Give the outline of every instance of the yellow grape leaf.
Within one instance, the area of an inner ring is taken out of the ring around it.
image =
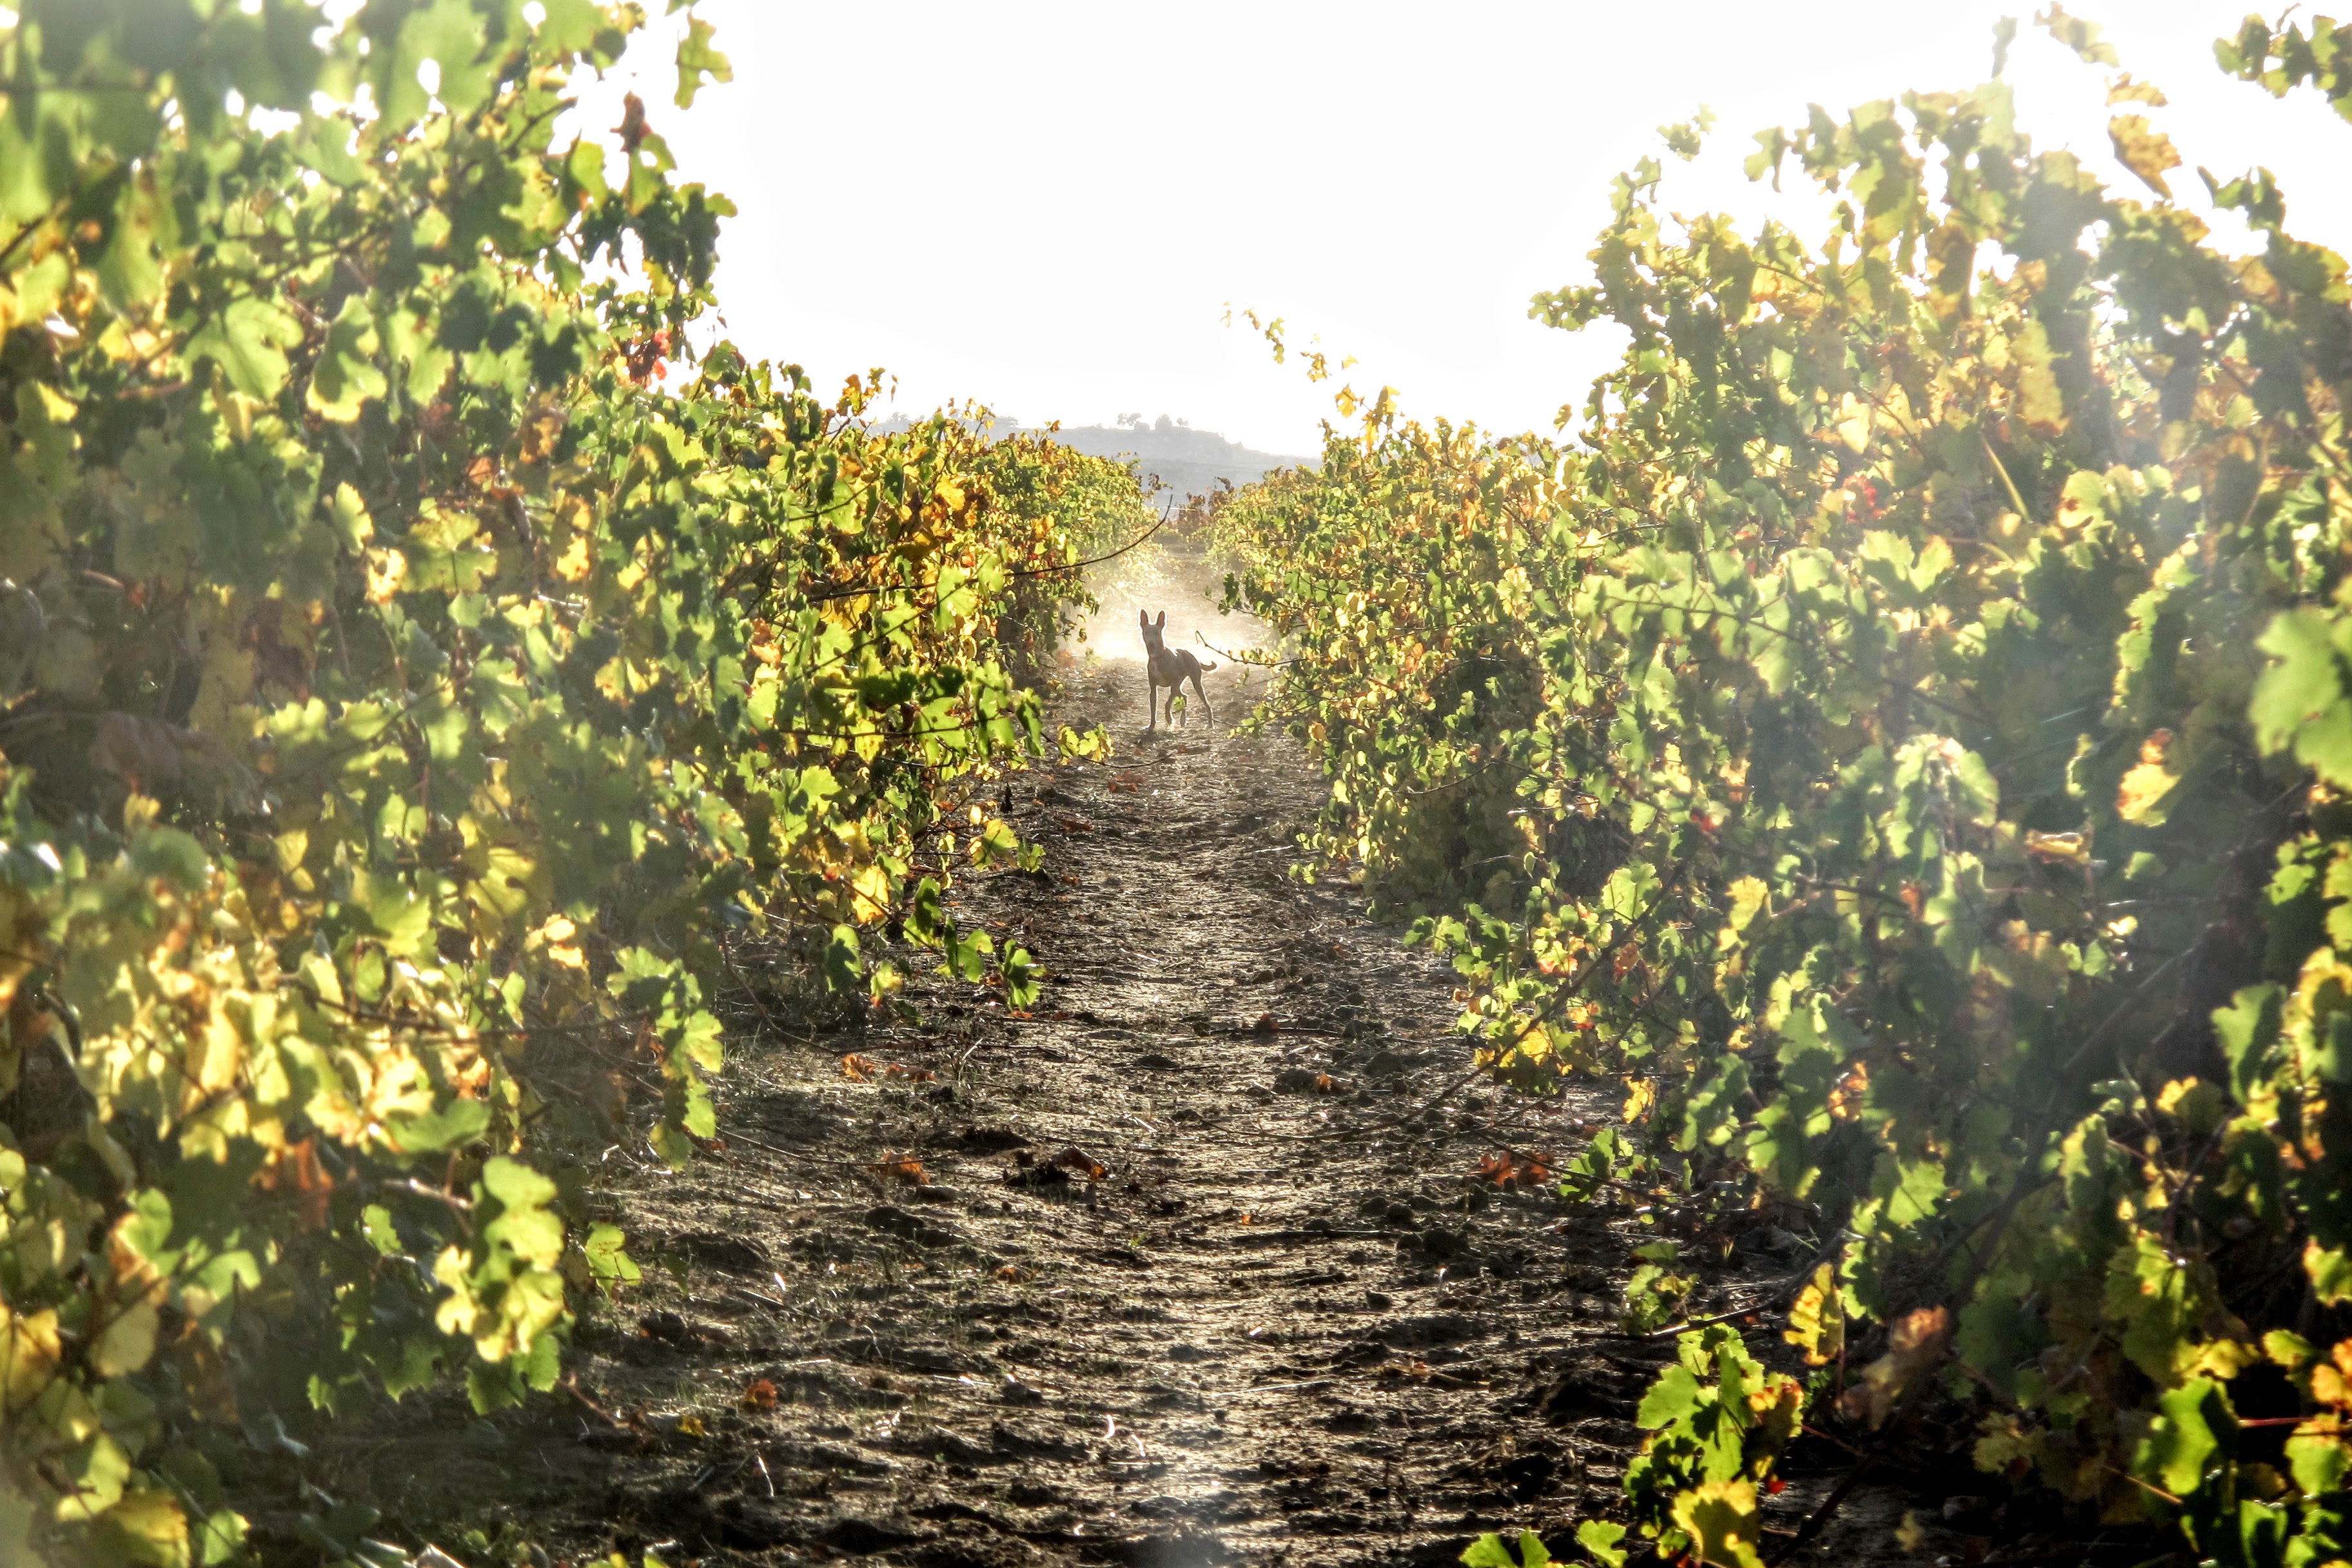
[[[1839,439],[1853,453],[1859,456],[1867,450],[1871,437],[1873,410],[1868,403],[1849,393],[1842,398],[1834,428]]]
[[[273,842],[275,863],[281,873],[290,874],[303,865],[309,849],[310,836],[308,828],[297,827],[277,836]]]
[[[1727,922],[1732,931],[1742,931],[1768,905],[1769,889],[1762,879],[1751,876],[1736,879],[1727,889],[1731,898]]]
[[[1628,1095],[1622,1112],[1622,1120],[1628,1124],[1636,1123],[1643,1118],[1655,1100],[1657,1089],[1655,1080],[1648,1079],[1628,1079],[1626,1082]]]
[[[2180,781],[2161,765],[2143,763],[2127,771],[2120,784],[2116,804],[2117,814],[2126,822],[2150,826],[2162,826],[2169,813],[2162,804]]]
[[[584,580],[589,574],[591,567],[586,533],[575,532],[552,563],[551,570],[564,581],[575,583]]]
[[[23,1318],[12,1314],[5,1302],[0,1302],[0,1414],[22,1409],[47,1388],[60,1360],[61,1351],[57,1311],[48,1309]]]
[[[525,952],[543,951],[549,960],[559,964],[585,972],[584,953],[572,940],[577,935],[577,928],[569,918],[554,913],[535,931],[525,939]]]
[[[333,495],[326,504],[336,532],[347,548],[355,553],[362,552],[374,532],[373,521],[362,498],[353,487],[346,482],[339,485]]]
[[[854,913],[858,923],[867,924],[888,914],[891,892],[891,879],[880,865],[869,862],[852,878],[850,885],[856,896]]]
[[[451,1292],[436,1310],[436,1325],[445,1334],[470,1333],[483,1309],[473,1291],[469,1277],[469,1256],[465,1248],[453,1244],[445,1247],[436,1260],[433,1276]]]
[[[2216,1086],[2192,1077],[2168,1081],[2157,1099],[2157,1109],[2183,1121],[2192,1136],[2204,1137],[2217,1129],[2227,1117],[2229,1106],[2223,1092]]]
[[[2024,834],[2024,846],[2029,855],[2046,863],[2086,865],[2090,859],[2091,844],[2087,837],[2081,832],[2050,833],[2030,830]]]
[[[468,856],[469,863],[478,860],[478,873],[466,885],[468,897],[477,909],[496,924],[503,926],[524,920],[529,915],[535,899],[543,900],[551,895],[547,879],[540,874],[538,864],[525,852],[509,846],[491,844]]]
[[[2223,1382],[2234,1379],[2246,1370],[2264,1360],[2263,1352],[2253,1345],[2242,1341],[2224,1338],[2211,1341],[2199,1347],[2186,1375],[2209,1375]]]
[[[1792,1441],[1800,1429],[1806,1398],[1803,1385],[1792,1377],[1767,1373],[1763,1385],[1748,1394],[1747,1400],[1753,1420],[1753,1430],[1761,1434],[1767,1442],[1777,1447]]]
[[[1988,1473],[2010,1472],[2021,1475],[2014,1467],[2030,1464],[2036,1450],[2036,1436],[2028,1433],[2015,1418],[1990,1414],[1984,1418],[1982,1428],[1984,1434],[1973,1447],[1973,1458],[1979,1469]]]
[[[2056,41],[2074,50],[2084,63],[2119,64],[2114,46],[2103,40],[2103,29],[2099,25],[2068,15],[2063,6],[2054,1],[2034,17],[2036,25],[2045,28]]]
[[[397,593],[407,574],[408,563],[404,553],[395,548],[369,549],[364,557],[366,567],[366,597],[369,604],[380,605],[390,603]]]
[[[2168,769],[2168,759],[2173,733],[2166,728],[2154,731],[2142,744],[2139,763],[2126,773],[2119,784],[2116,809],[2125,821],[2151,826],[2162,825],[2168,814],[2161,804],[2180,781],[2178,775]]]
[[[157,1335],[158,1313],[152,1296],[142,1295],[113,1309],[110,1319],[91,1342],[88,1353],[89,1364],[97,1376],[112,1378],[142,1369],[152,1357]]]
[[[2128,102],[2141,102],[2155,107],[2165,107],[2169,102],[2162,91],[2152,84],[2136,81],[2128,73],[2124,73],[2111,84],[2107,98],[2108,105]]]
[[[1897,1526],[1894,1538],[1898,1550],[1907,1555],[1917,1555],[1925,1550],[1927,1540],[1925,1530],[1916,1510],[1906,1510]]]
[[[2171,198],[2165,172],[2181,166],[2181,157],[2168,136],[2154,129],[2145,115],[2119,115],[2110,120],[2109,134],[2116,157],[2139,179],[2164,198]]]
[[[1739,1478],[1726,1481],[1709,1482],[1676,1497],[1672,1509],[1675,1523],[1691,1538],[1693,1557],[1713,1568],[1763,1568],[1759,1548],[1761,1521],[1756,1488],[1749,1479]]]
[[[2063,431],[2067,423],[2063,395],[2053,369],[2053,353],[2046,330],[2037,319],[2026,321],[2006,346],[2017,367],[2018,415],[2039,435],[2054,435]]]
[[[550,1269],[527,1269],[509,1282],[499,1298],[495,1313],[478,1314],[471,1329],[477,1351],[485,1361],[500,1361],[521,1356],[563,1315],[564,1291],[561,1275]]]
[[[1802,1349],[1808,1365],[1822,1366],[1837,1359],[1844,1346],[1844,1315],[1832,1264],[1824,1262],[1817,1268],[1811,1281],[1801,1290],[1790,1311],[1790,1325],[1783,1336],[1787,1342]]]
[[[110,1561],[143,1564],[154,1568],[184,1568],[190,1562],[190,1525],[178,1501],[167,1491],[131,1489],[100,1518],[100,1535],[112,1550],[108,1554]]]

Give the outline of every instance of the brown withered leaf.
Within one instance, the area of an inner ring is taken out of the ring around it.
[[[2111,143],[2118,160],[2154,192],[2168,199],[2170,193],[2165,174],[2182,164],[2182,158],[2168,137],[2154,129],[2145,115],[2129,114],[2114,117],[2108,125]]]
[[[261,1176],[259,1184],[266,1191],[297,1197],[303,1226],[315,1231],[326,1227],[330,1215],[329,1205],[335,1179],[318,1162],[314,1139],[306,1139],[282,1149]]]
[[[890,1079],[917,1083],[936,1082],[938,1076],[937,1072],[930,1069],[907,1067],[901,1064],[891,1063],[884,1070],[884,1078]]]
[[[1109,1174],[1108,1169],[1076,1145],[1067,1145],[1055,1155],[1050,1163],[1076,1174],[1084,1175],[1090,1181],[1100,1181]]]
[[[773,1383],[767,1378],[758,1378],[746,1386],[740,1401],[746,1408],[756,1410],[772,1410],[778,1403],[778,1392]]]
[[[922,1164],[912,1156],[886,1154],[882,1160],[867,1166],[867,1170],[881,1178],[917,1186],[928,1185],[929,1178]]]
[[[853,1081],[864,1082],[871,1080],[877,1070],[877,1064],[862,1055],[852,1053],[841,1058],[841,1066],[845,1077]]]
[[[1521,1152],[1507,1148],[1500,1152],[1482,1157],[1477,1172],[1478,1177],[1500,1186],[1529,1187],[1553,1181],[1553,1157],[1547,1152]]]
[[[1279,1025],[1271,1010],[1261,1014],[1252,1026],[1253,1033],[1264,1036],[1271,1036],[1279,1033]]]
[[[1839,1401],[1839,1413],[1848,1419],[1865,1422],[1874,1431],[1883,1426],[1907,1386],[1939,1362],[1949,1334],[1949,1315],[1944,1307],[1937,1306],[1910,1312],[1891,1325],[1888,1352],[1866,1366]]]
[[[2089,861],[2091,846],[2088,837],[2082,832],[2049,833],[2029,830],[2024,836],[2024,846],[2029,855],[2041,861],[2053,864],[2084,865]]]

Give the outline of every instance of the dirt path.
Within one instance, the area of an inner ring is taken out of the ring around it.
[[[1605,1509],[1638,1434],[1625,1418],[1667,1347],[1609,1342],[1633,1221],[1472,1180],[1479,1157],[1506,1145],[1568,1152],[1615,1097],[1517,1098],[1473,1078],[1454,1037],[1451,971],[1362,919],[1357,896],[1287,879],[1291,838],[1321,789],[1289,742],[1223,736],[1247,705],[1230,666],[1209,678],[1220,725],[1144,740],[1142,666],[1117,659],[1071,675],[1055,699],[1055,721],[1109,728],[1119,756],[1024,776],[1015,786],[1016,826],[1048,850],[1043,874],[1001,873],[966,889],[958,909],[1046,958],[1054,979],[1032,1017],[1007,1016],[975,987],[919,984],[923,1025],[737,1051],[719,1116],[725,1145],[678,1177],[646,1169],[614,1194],[647,1281],[585,1319],[572,1357],[580,1393],[486,1421],[414,1403],[344,1466],[345,1480],[395,1517],[519,1517],[557,1555],[661,1548],[666,1562],[781,1563],[852,1554],[933,1568],[1061,1562],[1450,1563],[1475,1531],[1532,1524],[1561,1542],[1574,1519]],[[929,1185],[889,1180],[871,1168],[898,1155],[920,1161]],[[844,1074],[850,1051],[879,1069],[866,1082]]]
[[[1672,1195],[1606,1194],[1583,1205],[1477,1180],[1479,1159],[1506,1148],[1573,1155],[1620,1100],[1614,1085],[1522,1097],[1469,1071],[1448,967],[1365,920],[1356,893],[1289,878],[1296,833],[1320,805],[1323,786],[1291,742],[1226,734],[1255,699],[1230,662],[1209,678],[1219,719],[1146,738],[1142,664],[1120,657],[1065,669],[1051,721],[1110,731],[1118,756],[1020,775],[1011,795],[1016,826],[1047,851],[1043,871],[967,879],[956,912],[1045,959],[1052,981],[1031,1016],[1010,1016],[979,986],[910,981],[921,1017],[781,1039],[803,1015],[751,976],[720,1094],[722,1142],[679,1175],[614,1148],[598,1196],[647,1268],[644,1282],[583,1311],[565,1392],[482,1419],[446,1389],[289,1444],[257,1434],[280,1506],[256,1510],[273,1563],[314,1563],[321,1512],[418,1546],[434,1540],[470,1568],[628,1562],[777,1564],[845,1558],[909,1568],[1118,1563],[1450,1564],[1477,1531],[1533,1526],[1567,1556],[1578,1520],[1620,1514],[1622,1467],[1643,1436],[1629,1417],[1673,1345],[1615,1333],[1633,1247],[1672,1228],[1705,1279],[1690,1311],[1771,1300],[1813,1247],[1748,1214],[1692,1225]],[[2011,1525],[1969,1537],[1945,1521],[1983,1505],[1965,1475],[1923,1476],[1898,1459],[1851,1499],[1799,1563],[1891,1564],[1900,1520],[1927,1556],[1973,1562]],[[1768,1544],[1784,1545],[1852,1460],[1808,1439],[1767,1509]],[[1144,588],[1171,605],[1171,644],[1235,628],[1196,611],[1205,571],[1184,563]],[[1099,647],[1139,650],[1130,604],[1105,614]],[[1769,1316],[1756,1316],[1749,1344],[1796,1371]],[[898,1160],[919,1162],[922,1185],[889,1174]]]

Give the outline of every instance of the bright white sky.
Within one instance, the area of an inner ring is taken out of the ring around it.
[[[1526,319],[1530,294],[1583,279],[1612,174],[1660,152],[1669,208],[1803,216],[1812,198],[1792,166],[1781,197],[1740,174],[1754,130],[1914,89],[1964,88],[1987,74],[1994,20],[2021,16],[2009,72],[2038,143],[2067,145],[2137,192],[2106,145],[2104,78],[2032,26],[2030,5],[1859,0],[1824,10],[1700,0],[1412,5],[1267,0],[1076,4],[702,0],[737,77],[678,112],[666,63],[646,62],[644,98],[688,176],[728,194],[743,211],[722,232],[719,289],[730,335],[753,356],[802,362],[828,394],[852,371],[887,365],[907,413],[971,397],[1025,422],[1108,423],[1120,413],[1170,414],[1270,451],[1312,453],[1329,395],[1223,317],[1228,303],[1287,319],[1294,339],[1358,356],[1357,386],[1398,385],[1409,412],[1466,417],[1496,429],[1546,429],[1612,353],[1602,333],[1570,336]],[[2277,173],[2298,235],[2352,249],[2352,132],[2308,89],[2283,102],[2217,71],[2210,44],[2245,14],[2246,0],[2083,0],[2133,73],[2172,97],[2153,117],[2188,160],[2171,183],[2186,204],[2208,210],[2198,164],[2226,179],[2258,163]],[[1706,103],[1720,121],[1697,164],[1664,157],[1654,129]]]

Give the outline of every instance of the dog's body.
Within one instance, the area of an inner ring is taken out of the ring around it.
[[[1218,668],[1215,664],[1203,664],[1190,650],[1167,648],[1164,642],[1165,611],[1161,611],[1156,624],[1149,615],[1139,611],[1140,627],[1148,656],[1148,709],[1151,719],[1147,732],[1156,731],[1160,715],[1160,688],[1168,688],[1167,704],[1171,722],[1175,721],[1173,705],[1181,686],[1189,680],[1213,724],[1214,715],[1207,699],[1201,676]]]

